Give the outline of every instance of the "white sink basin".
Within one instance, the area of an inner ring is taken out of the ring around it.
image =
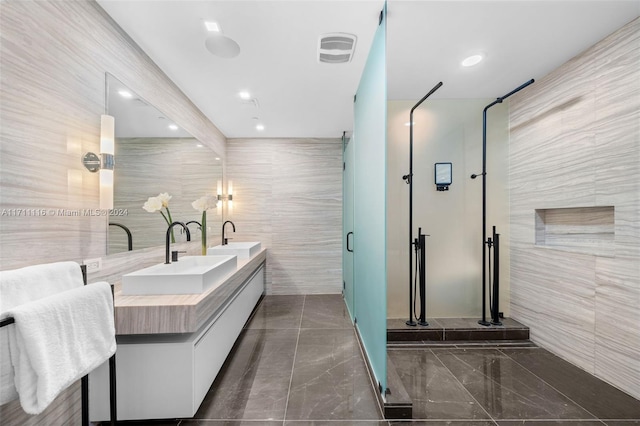
[[[190,294],[199,294],[219,285],[227,275],[237,270],[237,257],[232,255],[216,255],[214,256],[185,256],[170,264],[159,264],[124,275],[122,279],[122,295]]]
[[[220,245],[207,248],[207,255],[219,255],[223,254],[230,255],[236,255],[238,258],[243,259],[249,258],[255,255],[260,252],[261,248],[261,242],[231,242],[225,245]]]

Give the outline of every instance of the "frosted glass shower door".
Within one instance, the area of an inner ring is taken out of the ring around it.
[[[343,292],[345,300],[352,322],[355,316],[354,297],[354,262],[353,241],[354,217],[354,142],[345,136],[344,142],[343,160],[344,164],[343,177],[343,281],[344,285]]]
[[[386,107],[386,9],[380,24],[376,32],[356,95],[354,110],[354,131],[351,143],[354,143],[354,233],[353,237],[354,263],[354,308],[355,324],[360,334],[368,359],[381,390],[386,389],[386,319],[387,315],[386,260]]]

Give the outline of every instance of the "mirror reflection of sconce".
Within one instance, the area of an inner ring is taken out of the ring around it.
[[[435,183],[437,191],[448,191],[452,181],[452,165],[451,161],[446,163],[435,163]]]
[[[90,152],[86,153],[82,159],[84,165],[91,173],[100,172],[100,209],[113,209],[113,183],[115,132],[115,121],[113,116],[105,115],[101,115],[101,121],[100,144],[100,155]]]
[[[227,193],[224,195],[222,181],[217,181],[217,197],[218,201],[217,206],[217,211],[219,215],[222,213],[222,207],[225,200],[227,203],[227,212],[232,214],[233,208],[233,186],[232,181],[227,181]]]

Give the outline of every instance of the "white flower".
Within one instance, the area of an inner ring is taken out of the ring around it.
[[[156,198],[159,199],[162,204],[162,207],[168,207],[168,204],[172,196],[165,192],[158,195]]]
[[[163,207],[163,203],[159,197],[149,197],[147,201],[143,204],[143,209],[151,213],[158,211]]]
[[[200,212],[204,212],[205,211],[216,207],[217,202],[217,198],[210,195],[206,195],[196,200],[192,203],[192,207]]]

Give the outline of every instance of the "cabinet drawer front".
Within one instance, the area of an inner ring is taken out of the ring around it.
[[[197,410],[218,373],[237,338],[264,290],[264,270],[262,266],[249,282],[231,303],[226,307],[224,311],[196,344],[194,352],[194,412]]]

